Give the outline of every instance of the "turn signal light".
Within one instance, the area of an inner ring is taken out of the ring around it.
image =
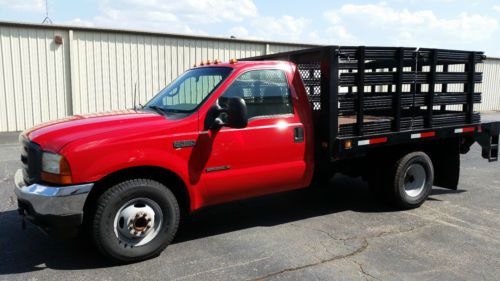
[[[66,185],[67,184],[72,184],[72,179],[71,175],[61,175],[44,172],[42,172],[41,175],[42,182],[43,181],[58,184]]]
[[[214,59],[214,64],[218,64],[222,62],[217,58],[218,59]]]
[[[234,64],[237,63],[237,59],[233,58],[232,57],[229,61],[230,64]]]

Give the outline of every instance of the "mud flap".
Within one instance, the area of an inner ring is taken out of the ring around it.
[[[434,168],[434,186],[450,189],[456,190],[458,187],[460,172],[460,144],[458,139],[454,139],[447,141],[443,142],[443,144],[438,146],[431,152],[431,156]]]

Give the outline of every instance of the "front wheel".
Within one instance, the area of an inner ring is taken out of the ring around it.
[[[92,234],[94,242],[101,253],[116,261],[123,262],[134,262],[154,257],[160,254],[170,243],[176,234],[180,218],[180,212],[178,203],[174,195],[167,187],[160,183],[149,179],[135,179],[122,182],[110,188],[98,198],[96,210],[92,222]]]

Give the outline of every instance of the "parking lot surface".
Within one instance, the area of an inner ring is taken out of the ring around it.
[[[30,224],[23,232],[13,189],[13,174],[20,165],[16,134],[2,134],[0,138],[0,280],[246,280],[500,280],[500,164],[488,162],[480,157],[480,149],[476,144],[469,154],[462,156],[461,179],[458,191],[434,188],[429,200],[419,209],[404,211],[394,210],[376,201],[363,181],[336,176],[328,186],[280,194],[207,208],[189,217],[182,226],[175,241],[157,258],[135,264],[116,266],[101,258],[89,242],[82,240],[61,241],[46,236]]]

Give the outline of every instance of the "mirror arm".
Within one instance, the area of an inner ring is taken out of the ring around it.
[[[217,130],[221,128],[225,125],[226,125],[218,116],[213,122],[211,127],[212,129]]]
[[[217,130],[221,128],[225,125],[226,125],[219,117],[221,113],[226,112],[228,110],[222,107],[217,103],[211,110],[213,111],[212,116],[214,116],[214,117],[211,122],[211,123],[208,128],[209,129]]]

